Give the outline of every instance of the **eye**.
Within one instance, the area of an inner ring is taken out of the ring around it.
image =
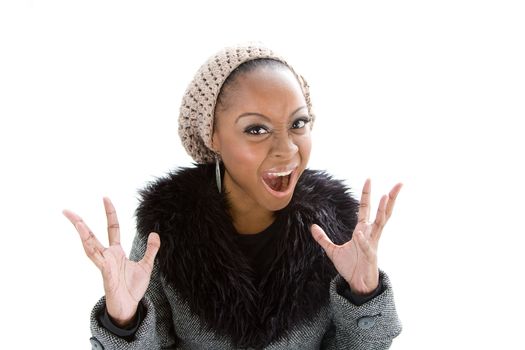
[[[248,126],[244,131],[244,133],[251,135],[261,135],[269,133],[269,131],[265,126],[259,125]]]
[[[305,127],[311,120],[310,118],[302,117],[295,120],[292,125],[292,129],[300,129]]]

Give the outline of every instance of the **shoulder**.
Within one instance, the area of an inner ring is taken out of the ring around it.
[[[160,225],[167,222],[175,220],[181,221],[185,215],[197,209],[202,208],[204,200],[217,197],[217,190],[213,191],[214,179],[213,167],[205,164],[198,164],[193,167],[184,167],[178,168],[148,183],[139,192],[139,204],[135,213],[137,220],[137,227],[138,231],[148,233],[153,230],[157,231],[161,229]]]
[[[295,195],[299,203],[306,205],[311,204],[321,208],[326,207],[333,207],[339,210],[348,210],[353,211],[358,209],[358,202],[355,198],[351,188],[345,184],[343,180],[336,179],[325,171],[319,170],[306,169],[299,179]]]
[[[139,192],[141,203],[142,204],[146,202],[161,199],[171,199],[171,197],[179,196],[185,192],[192,192],[195,190],[204,189],[203,185],[214,180],[211,176],[212,167],[210,165],[202,164],[197,164],[193,167],[181,167],[169,172],[165,175],[147,183]]]
[[[357,222],[357,216],[359,208],[359,202],[354,196],[352,189],[345,184],[343,180],[337,179],[325,171],[319,170],[306,169],[301,176],[298,182],[293,201],[290,206],[291,211],[301,213],[302,216],[310,218],[311,221],[320,225],[334,241],[347,241]]]

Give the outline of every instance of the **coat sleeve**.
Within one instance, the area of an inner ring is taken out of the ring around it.
[[[324,336],[321,348],[329,350],[351,349],[364,350],[373,350],[388,349],[394,339],[401,331],[401,324],[395,306],[391,283],[387,275],[380,270],[380,276],[383,286],[383,292],[361,305],[355,305],[345,297],[343,291],[348,285],[338,273],[330,282],[330,305],[332,317],[331,326]],[[342,181],[334,180],[325,174],[318,174],[315,178],[319,186],[315,191],[323,195],[318,198],[317,202],[325,201],[321,207],[330,208],[319,212],[317,219],[331,240],[337,244],[342,244],[350,240],[358,219],[359,201],[355,199],[350,190]]]
[[[392,341],[401,331],[402,327],[396,311],[391,284],[388,277],[384,272],[380,270],[380,274],[383,282],[383,289],[382,293],[362,305],[358,306],[353,304],[339,293],[345,287],[346,283],[342,277],[338,274],[332,281],[330,287],[330,301],[332,316],[332,326],[324,336],[322,349],[331,350],[349,349],[364,350],[376,350],[387,349],[391,346]]]
[[[145,310],[145,315],[134,336],[130,342],[115,335],[101,325],[99,321],[99,315],[104,312],[105,304],[105,297],[101,298],[92,311],[91,316],[91,327],[92,337],[90,340],[92,345],[92,349],[101,350],[116,350],[163,349],[175,349],[176,336],[173,327],[171,308],[169,303],[164,293],[156,260],[155,262],[149,285],[142,302]],[[130,259],[136,261],[140,260],[143,256],[146,249],[146,241],[142,235],[136,235],[130,255]]]

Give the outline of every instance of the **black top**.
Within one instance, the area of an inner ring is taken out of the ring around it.
[[[257,285],[265,274],[271,266],[274,260],[277,249],[278,239],[284,225],[283,219],[278,216],[271,225],[261,232],[254,234],[239,234],[235,236],[235,241],[239,246],[245,257],[255,273],[254,277]],[[104,327],[116,335],[128,340],[132,339],[141,322],[145,316],[142,303],[140,302],[136,318],[133,323],[127,328],[120,328],[113,323],[105,309],[103,314],[99,315],[99,320]],[[379,295],[383,290],[382,280],[380,280],[377,288],[370,294],[365,296],[354,294],[350,289],[348,285],[346,289],[337,291],[355,305],[361,305]]]
[[[265,274],[265,272],[269,270],[275,258],[278,241],[284,225],[283,219],[278,217],[274,221],[273,223],[261,232],[254,234],[239,234],[235,236],[235,241],[239,246],[245,257],[255,273],[255,285],[257,285]]]

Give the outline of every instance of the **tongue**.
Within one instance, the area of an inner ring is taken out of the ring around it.
[[[279,177],[265,178],[264,179],[265,181],[269,186],[272,190],[281,192],[286,190],[288,186],[289,180],[289,176],[277,176]]]
[[[280,191],[280,190],[282,183],[282,177],[276,177],[268,179],[266,181],[270,188],[271,188],[275,191]]]
[[[281,187],[280,191],[285,191],[288,187],[290,176],[289,174],[288,176],[282,177],[282,180]]]

